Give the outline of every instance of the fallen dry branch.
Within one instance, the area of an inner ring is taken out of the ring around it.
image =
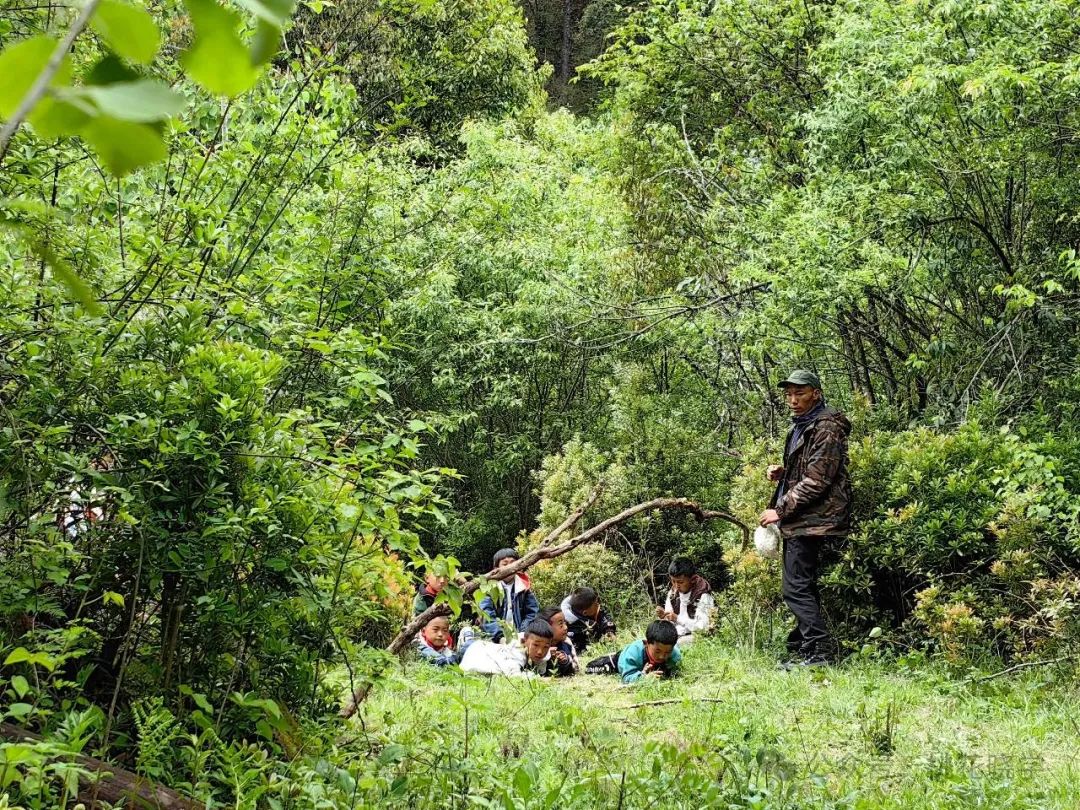
[[[718,698],[703,698],[685,697],[683,698],[676,698],[642,702],[631,704],[625,707],[627,709],[632,709],[655,706],[677,704],[689,702],[708,703],[725,703],[724,699]]]
[[[502,581],[522,572],[538,562],[559,557],[586,543],[603,536],[609,531],[643,513],[666,510],[689,511],[701,523],[717,519],[729,522],[739,527],[743,534],[744,545],[749,539],[749,528],[734,516],[726,512],[702,509],[697,503],[685,498],[657,498],[632,506],[558,545],[550,545],[580,520],[590,506],[596,501],[602,489],[602,485],[595,490],[587,501],[577,509],[542,541],[541,545],[511,564],[489,572],[482,577],[471,580],[462,587],[462,597],[468,597],[488,581]],[[424,625],[433,617],[451,614],[451,608],[445,603],[436,603],[418,615],[391,641],[386,650],[394,656],[401,654]],[[370,692],[374,680],[373,676],[357,687],[339,714],[344,718],[351,717]]]
[[[991,680],[1025,669],[1043,666],[1047,666],[1077,660],[1077,656],[1073,655],[1068,655],[1051,659],[1027,662],[1020,663],[1006,668],[997,672],[982,676],[969,678],[963,683],[977,683]]]
[[[541,540],[539,547],[545,547],[549,545],[578,523],[584,515],[588,509],[594,505],[603,491],[605,485],[601,482],[592,492],[585,502],[576,509],[560,524]]]
[[[107,805],[162,810],[204,810],[204,805],[144,777],[98,759],[78,754],[57,753],[55,759],[69,759],[83,768],[93,773],[94,777],[81,777],[78,799],[90,809]],[[29,741],[42,742],[42,737],[12,724],[0,722],[0,737],[15,742]]]

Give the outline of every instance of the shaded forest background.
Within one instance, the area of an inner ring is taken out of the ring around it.
[[[606,481],[590,520],[659,495],[685,496],[753,521],[769,496],[761,471],[777,458],[788,419],[774,384],[792,366],[816,369],[830,401],[850,414],[858,528],[824,579],[831,617],[852,650],[872,633],[884,650],[918,649],[958,667],[1074,655],[1080,635],[1080,256],[1080,7],[1075,0],[756,1],[524,4],[501,0],[341,0],[300,4],[275,51],[256,47],[265,5],[241,2],[224,18],[201,0],[147,4],[159,40],[141,62],[99,26],[78,37],[63,79],[9,144],[0,173],[0,574],[6,720],[137,766],[148,718],[177,717],[219,764],[257,738],[276,757],[300,750],[301,729],[336,711],[342,682],[374,678],[423,572],[485,571],[497,547],[531,544]],[[725,529],[654,515],[535,574],[545,600],[592,577],[623,619],[639,619],[671,555],[689,552],[727,592],[729,625],[767,650],[778,640],[754,629],[779,609],[777,572]],[[7,119],[49,48],[14,49],[45,31],[59,39],[76,15],[68,8],[3,0],[0,40],[12,84],[0,100]],[[152,114],[130,86],[145,79],[171,87],[170,102]],[[185,791],[228,799],[239,790],[221,770]],[[43,769],[49,753],[28,746],[18,779]]]

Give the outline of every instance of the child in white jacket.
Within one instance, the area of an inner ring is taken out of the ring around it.
[[[550,651],[554,635],[551,625],[542,619],[534,619],[526,626],[520,644],[503,645],[482,639],[470,642],[462,655],[460,666],[463,671],[491,675],[524,676],[531,674],[545,675],[550,661]]]
[[[684,646],[692,641],[693,635],[711,629],[715,604],[708,581],[698,575],[693,561],[688,558],[680,557],[672,560],[668,570],[671,587],[668,592],[664,606],[655,608],[657,617],[675,624],[679,636],[678,644]]]

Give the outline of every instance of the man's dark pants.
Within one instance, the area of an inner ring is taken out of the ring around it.
[[[837,538],[794,536],[784,538],[782,592],[785,603],[796,618],[796,627],[788,634],[787,647],[790,653],[802,655],[832,652],[832,643],[822,611],[818,586],[818,575],[823,557]]]

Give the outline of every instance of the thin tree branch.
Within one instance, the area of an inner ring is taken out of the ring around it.
[[[1051,659],[1019,663],[994,673],[988,675],[970,678],[964,681],[965,684],[984,682],[1004,676],[1020,670],[1041,666],[1048,666],[1078,659],[1076,655],[1067,655]]]
[[[630,709],[663,705],[678,704],[689,702],[708,703],[722,703],[726,702],[724,699],[703,697],[699,698],[689,697],[685,697],[634,703],[623,708]]]
[[[21,124],[44,95],[48,87],[78,36],[85,28],[101,0],[87,0],[80,14],[64,38],[57,46],[46,65],[29,89],[12,116],[0,131],[0,163],[4,159],[12,139]]]

